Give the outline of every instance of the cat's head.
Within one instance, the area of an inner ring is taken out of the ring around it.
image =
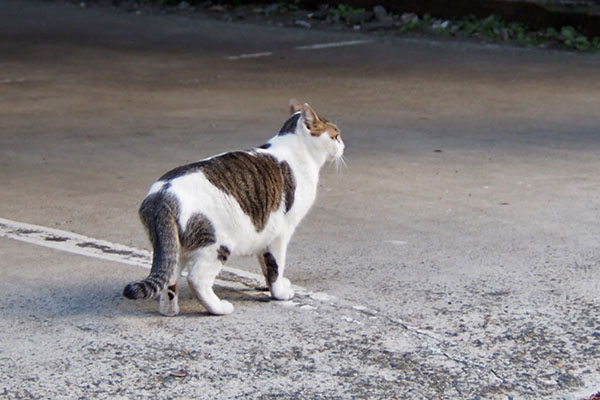
[[[289,132],[300,136],[306,141],[309,147],[326,155],[327,161],[337,160],[341,159],[345,148],[345,145],[341,137],[341,132],[337,126],[323,118],[319,117],[313,108],[306,103],[303,106],[296,102],[291,102],[290,107],[293,116],[287,121],[293,123],[288,128]]]

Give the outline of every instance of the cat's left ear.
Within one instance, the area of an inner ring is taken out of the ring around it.
[[[290,109],[290,113],[293,114],[302,110],[302,105],[299,101],[294,98],[290,100],[289,105]]]
[[[312,129],[315,125],[316,123],[320,121],[319,118],[313,108],[307,103],[306,103],[302,106],[301,113],[302,119],[303,119],[308,129],[312,131]]]

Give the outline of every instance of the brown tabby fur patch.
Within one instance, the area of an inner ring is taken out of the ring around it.
[[[196,214],[188,219],[184,230],[180,234],[180,243],[184,248],[189,250],[199,248],[206,247],[215,243],[215,231],[211,222],[202,214]]]
[[[283,181],[283,191],[285,198],[285,211],[288,213],[292,206],[294,201],[295,185],[295,180],[292,172],[290,167],[288,163],[284,161],[279,164],[281,170]]]
[[[251,154],[244,152],[232,152],[206,161],[202,171],[208,180],[215,186],[235,198],[243,211],[249,216],[258,232],[262,231],[266,225],[270,214],[279,208],[282,199],[285,195],[287,211],[292,205],[295,186],[291,172],[287,163],[279,163],[273,156],[262,154]]]
[[[242,152],[241,151],[224,154],[220,156],[175,168],[162,176],[159,180],[164,181],[169,181],[185,175],[199,171],[203,172],[210,183],[236,199],[244,213],[248,215],[258,232],[263,230],[271,213],[279,208],[282,198],[284,198],[286,212],[290,210],[294,202],[295,182],[292,172],[286,161],[278,162],[276,158],[267,154]]]

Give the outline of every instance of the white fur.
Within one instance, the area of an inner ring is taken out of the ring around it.
[[[265,227],[261,232],[257,231],[249,216],[244,213],[235,198],[223,192],[209,182],[202,172],[196,172],[173,179],[167,191],[178,199],[180,206],[179,226],[182,230],[191,216],[199,213],[207,217],[214,226],[216,235],[216,244],[196,250],[191,253],[180,255],[180,265],[184,268],[189,267],[188,282],[192,291],[204,305],[210,313],[219,315],[230,314],[234,307],[228,302],[220,300],[213,292],[212,285],[222,266],[216,258],[218,246],[223,245],[230,249],[232,255],[248,256],[257,255],[262,263],[261,256],[267,251],[271,252],[276,259],[279,269],[279,277],[270,287],[272,296],[276,299],[287,300],[295,295],[290,281],[283,276],[287,246],[297,226],[315,201],[320,169],[326,161],[341,157],[345,147],[341,139],[332,139],[326,132],[317,138],[311,135],[305,124],[304,111],[296,127],[296,133],[273,137],[269,142],[270,148],[252,150],[248,153],[265,153],[273,156],[280,161],[286,161],[292,170],[296,186],[293,206],[286,214],[285,209],[285,201],[281,201],[280,208],[271,214]],[[160,311],[166,315],[174,315],[178,313],[177,296],[169,301],[166,291],[162,291]],[[165,183],[158,181],[151,188],[149,194],[159,191]],[[177,276],[173,276],[170,284],[177,280]]]

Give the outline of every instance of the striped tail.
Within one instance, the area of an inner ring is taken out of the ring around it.
[[[153,246],[153,258],[151,272],[145,280],[128,283],[122,294],[129,299],[144,299],[153,298],[164,289],[175,271],[178,261],[180,248],[179,237],[179,229],[176,221],[178,204],[176,199],[165,193],[158,192],[147,197],[141,205],[139,213],[142,221],[146,227]]]

